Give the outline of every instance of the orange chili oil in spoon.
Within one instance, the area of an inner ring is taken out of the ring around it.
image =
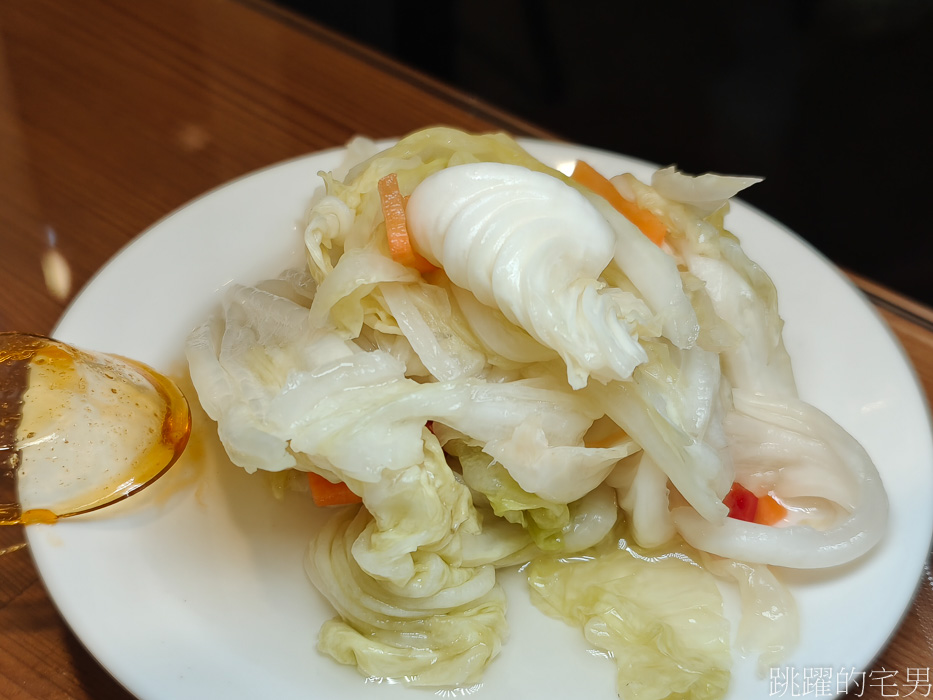
[[[102,508],[130,496],[162,475],[179,458],[187,443],[191,425],[190,410],[183,394],[171,380],[142,363],[113,355],[85,351],[40,335],[0,332],[0,525],[44,523]]]

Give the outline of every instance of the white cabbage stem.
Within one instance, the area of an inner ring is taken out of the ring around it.
[[[795,432],[806,438],[821,440],[839,458],[840,464],[854,485],[856,496],[854,508],[824,531],[807,525],[770,526],[728,518],[718,523],[709,522],[693,509],[684,506],[673,510],[675,527],[689,544],[706,552],[742,561],[797,568],[826,568],[852,561],[869,551],[883,537],[888,510],[888,501],[879,475],[872,461],[862,446],[840,426],[819,410],[797,399],[781,397],[776,400],[735,389],[734,398],[736,410],[783,430]],[[785,463],[792,464],[802,455],[789,452]]]
[[[649,315],[648,308],[631,294],[607,286],[597,278],[613,258],[616,234],[602,215],[578,191],[554,177],[518,166],[495,163],[478,163],[451,167],[429,176],[412,192],[407,207],[408,224],[415,246],[424,257],[443,268],[453,283],[472,292],[481,303],[500,309],[505,316],[543,344],[558,352],[566,364],[570,386],[581,389],[590,375],[603,382],[630,377],[634,367],[648,359],[633,333],[637,322]]]

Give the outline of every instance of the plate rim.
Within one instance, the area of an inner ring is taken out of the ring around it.
[[[173,218],[237,184],[252,180],[263,173],[278,171],[291,164],[315,160],[342,153],[345,147],[337,146],[286,159],[251,171],[218,185],[195,197],[156,220],[118,249],[89,279],[78,294],[70,301],[53,330],[53,336],[81,306],[87,294],[97,285],[104,274],[121,263],[129,250],[167,225]],[[764,221],[791,239],[830,272],[847,285],[866,311],[874,317],[877,326],[885,332],[888,342],[898,353],[902,366],[910,375],[912,389],[924,410],[924,421],[928,428],[925,441],[928,452],[933,453],[933,431],[929,430],[931,410],[917,371],[899,338],[883,318],[880,312],[864,295],[851,279],[808,241],[773,217],[738,198],[735,208],[746,210],[747,214]],[[542,150],[557,149],[575,153],[592,153],[604,158],[638,164],[645,169],[658,168],[657,164],[604,149],[561,141],[519,137],[518,141],[523,147]],[[886,648],[904,620],[922,583],[922,576],[926,557],[922,557],[916,576],[911,575],[914,585],[912,594],[904,603],[898,619],[892,624],[884,642],[864,665],[866,670]],[[58,597],[53,596],[46,581],[47,573],[36,561],[36,568],[53,604],[65,622],[84,646],[84,639],[80,631],[74,628]],[[129,687],[109,666],[104,664],[94,649],[87,649],[122,686]],[[40,541],[32,536],[32,531],[26,530],[31,552],[43,547]],[[924,551],[929,553],[933,539],[933,527],[929,527]],[[389,144],[397,139],[379,139],[377,144]],[[933,471],[933,464],[927,467]]]

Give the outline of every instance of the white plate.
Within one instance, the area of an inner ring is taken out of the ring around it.
[[[302,573],[302,556],[317,516],[306,500],[294,495],[279,503],[240,470],[206,459],[196,443],[171,473],[142,494],[97,516],[28,529],[29,544],[48,590],[71,628],[103,666],[135,695],[148,700],[290,698],[412,698],[433,692],[365,681],[352,669],[323,658],[315,648],[318,626],[332,613]],[[896,627],[915,590],[933,531],[933,451],[927,405],[903,352],[879,317],[837,270],[785,228],[738,202],[728,220],[752,258],[760,262],[776,282],[801,394],[855,435],[876,461],[893,504],[889,532],[879,547],[862,561],[834,573],[794,573],[790,576],[802,620],[800,647],[772,679],[756,677],[754,660],[737,657],[729,699],[776,696],[777,683],[830,669],[832,683],[843,683],[853,670],[867,669]],[[100,271],[68,310],[54,335],[86,348],[125,354],[174,373],[181,365],[184,339],[190,328],[212,311],[228,282],[255,282],[302,260],[301,221],[310,198],[320,183],[316,172],[337,167],[342,153],[337,149],[282,163],[225,185],[168,216],[135,240]],[[490,700],[518,698],[616,698],[614,664],[589,652],[579,632],[540,614],[530,604],[517,575],[505,575],[512,635],[478,687],[456,691]],[[560,168],[580,155],[608,174],[629,170],[646,179],[652,170],[646,164],[602,151],[527,140],[523,142],[536,156]]]

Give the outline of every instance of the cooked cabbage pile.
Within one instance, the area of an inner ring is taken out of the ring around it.
[[[192,379],[232,461],[249,472],[314,473],[362,500],[333,508],[326,526],[312,535],[305,564],[309,578],[337,612],[320,630],[319,649],[366,675],[437,687],[474,683],[499,652],[507,636],[506,602],[495,569],[525,564],[530,594],[541,610],[580,628],[588,643],[615,660],[622,698],[722,698],[729,685],[732,641],[717,581],[731,581],[741,590],[744,612],[738,643],[768,667],[793,647],[797,628],[793,600],[769,567],[831,567],[856,559],[878,543],[886,525],[887,501],[878,473],[862,447],[830,418],[798,398],[773,284],[723,224],[730,197],[756,180],[658,170],[649,184],[620,173],[605,192],[542,164],[506,136],[435,128],[413,133],[385,151],[363,154],[370,142],[353,142],[343,173],[322,173],[324,186],[307,214],[307,267],[258,284],[232,287],[218,313],[192,332],[186,348]],[[634,222],[649,217],[663,237],[653,242]]]

